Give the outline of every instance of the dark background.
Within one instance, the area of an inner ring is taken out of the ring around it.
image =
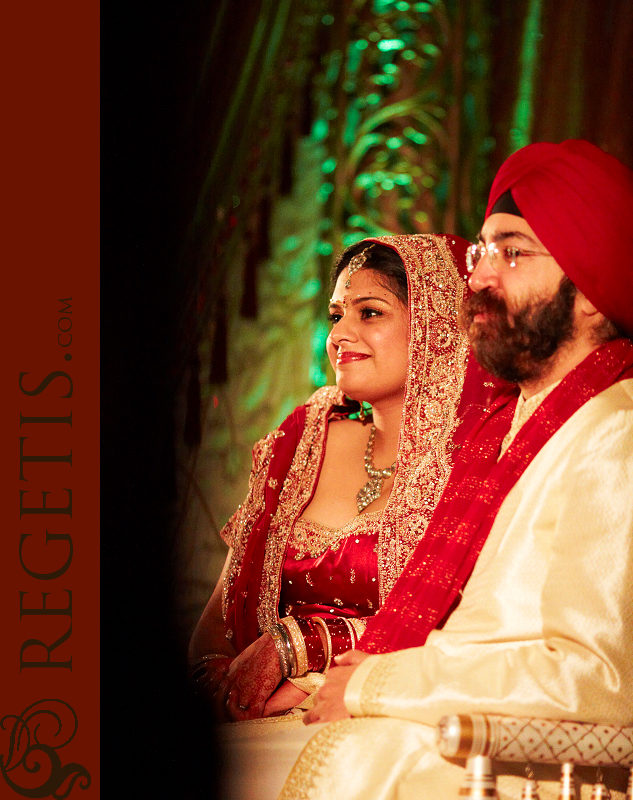
[[[193,707],[184,689],[182,665],[176,651],[170,616],[172,530],[170,523],[175,498],[173,458],[173,345],[180,290],[175,269],[195,182],[194,154],[188,148],[184,125],[215,3],[188,0],[181,2],[103,4],[102,9],[102,462],[102,798],[214,797],[218,760],[212,735]]]

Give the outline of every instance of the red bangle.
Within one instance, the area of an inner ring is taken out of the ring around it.
[[[354,649],[354,639],[350,629],[343,618],[337,618],[335,619],[329,619],[325,620],[327,626],[330,633],[332,644],[332,658],[349,650]]]
[[[311,620],[304,618],[295,618],[298,624],[305,642],[308,664],[308,671],[315,672],[320,672],[325,665],[326,659],[326,655],[321,638],[318,631],[318,625]]]

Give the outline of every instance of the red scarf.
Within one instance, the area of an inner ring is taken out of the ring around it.
[[[267,532],[272,518],[276,512],[284,480],[289,469],[304,428],[306,415],[306,406],[300,406],[288,417],[280,427],[284,434],[275,440],[268,472],[269,478],[266,483],[264,508],[252,528],[247,544],[243,560],[243,566],[236,580],[236,586],[230,590],[230,596],[234,599],[227,610],[226,627],[234,632],[233,644],[239,653],[260,635],[257,620],[257,607],[259,598],[267,538]]]
[[[472,431],[457,458],[448,483],[424,536],[417,546],[384,605],[369,622],[358,648],[369,653],[381,653],[423,645],[428,635],[449,613],[470,575],[502,503],[534,457],[557,430],[588,400],[616,382],[633,376],[633,343],[628,339],[621,338],[608,343],[595,350],[562,380],[523,426],[502,458],[497,462],[501,444],[511,424],[519,390],[507,392],[496,400]]]

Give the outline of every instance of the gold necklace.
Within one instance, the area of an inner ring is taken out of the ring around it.
[[[375,439],[376,427],[372,424],[364,459],[365,465],[365,469],[370,479],[358,492],[356,500],[359,514],[360,514],[366,507],[381,496],[384,481],[394,473],[397,461],[397,458],[390,467],[383,469],[376,469],[373,462],[374,440]]]

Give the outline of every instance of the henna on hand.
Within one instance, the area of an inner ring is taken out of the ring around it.
[[[282,676],[277,651],[270,635],[265,633],[233,660],[226,675],[220,682],[214,696],[213,706],[216,718],[220,721],[240,721],[262,717],[266,702],[282,680]]]

